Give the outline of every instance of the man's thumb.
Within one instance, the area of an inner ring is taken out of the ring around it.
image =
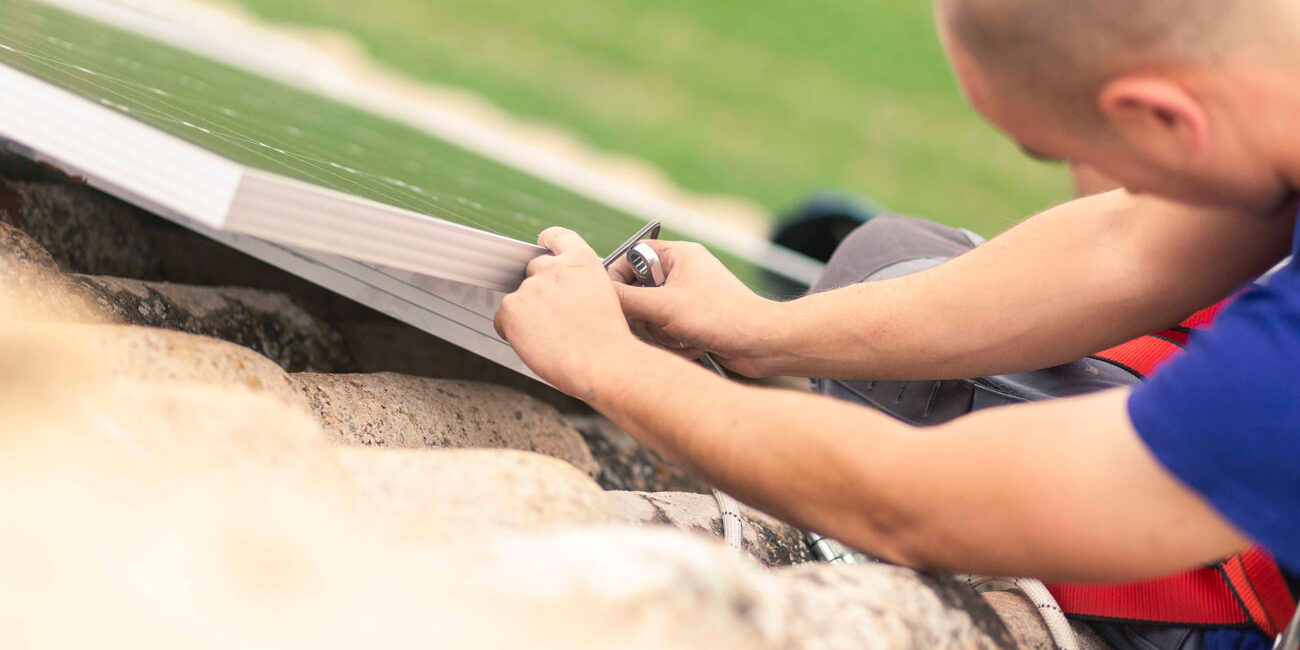
[[[625,316],[650,322],[662,321],[664,305],[662,289],[658,288],[635,286],[618,283],[613,283]]]

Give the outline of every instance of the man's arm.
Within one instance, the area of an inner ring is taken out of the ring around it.
[[[1126,391],[979,412],[935,429],[914,429],[866,408],[808,394],[744,386],[723,380],[676,356],[638,343],[592,371],[592,404],[637,438],[687,466],[694,473],[745,502],[793,523],[834,537],[870,553],[905,565],[998,575],[1024,575],[1068,581],[1126,581],[1161,575],[1212,561],[1246,546],[1249,542],[1155,462],[1129,424],[1125,407]]]
[[[1191,207],[1120,191],[1077,200],[1037,215],[980,247],[934,269],[897,279],[856,285],[784,303],[764,302],[742,288],[696,247],[661,243],[669,281],[660,289],[620,288],[625,313],[661,335],[713,353],[726,365],[748,376],[787,375],[858,379],[936,379],[981,376],[1057,365],[1173,324],[1262,273],[1287,254],[1294,211],[1289,207],[1273,217],[1248,216],[1215,209]],[[616,280],[627,270],[615,268]]]
[[[723,380],[695,364],[636,340],[621,315],[617,297],[595,253],[573,232],[551,228],[538,241],[557,254],[533,260],[521,289],[505,298],[496,320],[498,331],[510,341],[528,365],[559,389],[588,401],[635,436],[742,500],[790,521],[839,538],[872,553],[913,566],[1073,580],[1133,580],[1205,563],[1247,545],[1244,539],[1152,459],[1128,423],[1124,392],[982,411],[935,429],[914,430],[870,409],[804,393],[750,387]]]

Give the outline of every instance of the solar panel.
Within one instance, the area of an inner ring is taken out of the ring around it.
[[[647,221],[418,129],[82,15],[32,0],[0,0],[0,136],[33,156],[50,159],[87,175],[93,184],[312,279],[325,283],[408,321],[446,320],[440,325],[413,323],[518,369],[517,359],[497,339],[486,353],[481,337],[496,339],[489,326],[494,297],[445,279],[506,291],[516,284],[524,263],[541,251],[529,244],[545,226],[562,225],[580,232],[601,254],[613,248]],[[777,268],[713,247],[726,264],[751,286],[762,287],[764,275],[774,272],[808,280],[807,265]],[[448,336],[458,326],[483,336]],[[689,238],[667,227],[665,238]]]

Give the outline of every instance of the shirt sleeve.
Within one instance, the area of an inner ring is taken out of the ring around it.
[[[1212,504],[1223,516],[1270,551],[1291,573],[1300,567],[1300,272],[1292,266],[1275,276],[1268,285],[1251,289],[1228,306],[1210,331],[1197,334],[1185,353],[1165,365],[1146,383],[1134,389],[1128,404],[1129,416],[1142,439],[1162,465]]]

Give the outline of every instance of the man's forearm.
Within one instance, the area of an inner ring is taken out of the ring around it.
[[[865,409],[797,392],[754,387],[728,381],[697,365],[662,350],[639,343],[623,353],[592,361],[599,366],[590,374],[597,379],[587,401],[635,437],[715,486],[786,521],[867,544],[878,555],[903,562],[912,559],[890,550],[891,539],[873,532],[892,528],[888,504],[870,501],[871,490],[862,490],[857,481],[872,475],[870,468],[889,459],[891,449],[906,427],[890,418]],[[845,436],[845,422],[856,421],[863,430]]]
[[[1178,322],[1190,312],[1209,304],[1260,273],[1285,254],[1290,221],[1225,214],[1117,192],[1073,202],[1037,216],[972,251],[938,267],[898,279],[856,285],[779,305],[761,337],[755,364],[761,373],[857,379],[926,379],[971,377],[1041,368],[1069,361]]]
[[[913,429],[867,408],[804,393],[752,387],[726,381],[669,353],[639,344],[607,359],[594,360],[592,404],[638,439],[688,467],[694,473],[745,502],[799,526],[837,537],[874,555],[911,566],[1077,580],[1121,580],[1148,577],[1210,560],[1247,543],[1198,499],[1156,465],[1128,426],[1123,393],[984,411],[936,429]],[[1134,537],[1144,540],[1140,552],[1132,549]]]

